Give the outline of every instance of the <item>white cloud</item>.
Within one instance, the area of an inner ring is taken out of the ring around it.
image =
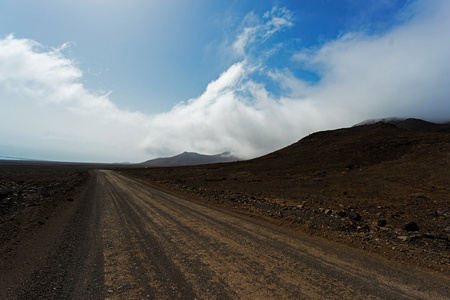
[[[262,84],[246,79],[256,69],[243,63],[238,63],[222,74],[218,79],[210,84],[203,95],[184,104],[178,105],[168,113],[159,115],[152,119],[151,127],[153,130],[144,143],[149,153],[157,156],[162,154],[169,149],[175,153],[188,149],[206,153],[218,153],[226,150],[245,158],[249,158],[269,152],[293,142],[303,135],[318,129],[325,129],[331,120],[336,120],[341,117],[335,115],[336,111],[322,111],[320,106],[312,101],[288,98],[275,99],[267,92]]]
[[[242,60],[232,65],[216,80],[210,83],[199,97],[176,105],[171,111],[153,116],[121,110],[110,101],[109,94],[87,90],[81,82],[82,73],[75,62],[65,57],[62,49],[47,49],[32,40],[10,37],[0,40],[0,137],[3,145],[37,149],[70,154],[72,159],[81,160],[101,157],[103,161],[142,161],[153,157],[173,155],[186,150],[212,154],[227,151],[243,157],[254,157],[283,147],[314,131],[352,125],[365,119],[392,116],[424,118],[430,120],[450,119],[450,41],[448,37],[450,6],[448,1],[419,1],[410,7],[413,16],[403,23],[382,34],[348,33],[317,48],[298,51],[291,62],[320,74],[320,81],[313,83],[295,77],[294,72],[286,68],[275,69],[264,65],[264,59],[248,59],[258,52],[248,53],[253,43],[261,43],[284,28],[292,26],[293,16],[288,10],[277,8],[267,13],[261,20],[253,15],[234,43],[235,49],[242,56]],[[267,75],[280,84],[284,92],[277,97],[267,91],[264,84],[253,79],[255,73]]]
[[[28,39],[16,39],[11,35],[0,41],[0,94],[1,108],[0,134],[3,145],[13,145],[45,151],[60,151],[60,156],[53,159],[68,159],[64,156],[64,152],[77,153],[72,159],[83,160],[93,156],[98,157],[104,156],[104,160],[118,160],[122,157],[132,157],[129,152],[140,152],[138,145],[145,134],[145,123],[149,118],[141,114],[123,111],[119,110],[108,98],[108,94],[99,94],[86,90],[79,81],[82,77],[82,73],[73,61],[64,57],[62,53],[63,48],[47,50],[36,42]]]
[[[321,78],[319,82],[311,83],[297,78],[287,69],[265,71],[264,66],[252,66],[246,60],[233,66],[216,81],[210,84],[203,95],[178,106],[171,111],[153,119],[152,128],[159,128],[150,135],[145,144],[150,154],[163,149],[157,146],[159,142],[178,152],[186,148],[211,153],[227,150],[244,157],[254,157],[285,146],[314,131],[353,125],[365,119],[394,116],[422,118],[433,121],[450,120],[450,42],[448,36],[450,5],[444,1],[414,3],[413,18],[380,35],[368,35],[364,33],[349,33],[316,49],[308,49],[298,52],[293,58],[293,63],[298,63],[318,73]],[[285,89],[285,95],[277,98],[267,92],[264,86],[248,78],[254,71],[265,72]],[[256,31],[262,36],[271,33],[272,27],[265,27],[265,33],[258,26],[244,28],[235,43],[242,52],[254,38]],[[283,23],[272,18],[274,23]],[[213,86],[221,86],[216,90]]]
[[[381,117],[393,114],[406,117],[420,117],[440,121],[450,118],[450,106],[449,102],[450,90],[450,41],[447,37],[450,26],[449,14],[450,6],[448,2],[437,1],[434,10],[424,10],[419,6],[418,15],[405,24],[397,27],[380,36],[368,36],[361,33],[349,33],[337,40],[327,43],[319,49],[299,53],[295,58],[322,75],[321,81],[308,92],[308,96],[315,99],[339,104],[354,115],[360,117]]]
[[[274,7],[272,10],[264,14],[263,20],[261,20],[252,13],[247,15],[243,23],[249,25],[243,28],[241,33],[237,37],[233,44],[233,48],[237,54],[243,56],[248,55],[248,47],[257,41],[263,43],[277,32],[293,26],[293,16],[291,12],[284,8]]]

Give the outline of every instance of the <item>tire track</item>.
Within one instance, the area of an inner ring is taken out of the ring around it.
[[[438,279],[425,273],[403,270],[394,264],[378,260],[356,251],[298,234],[288,232],[229,213],[223,212],[161,192],[141,183],[109,171],[98,171],[104,193],[103,200],[106,204],[104,240],[105,248],[105,276],[107,289],[112,291],[107,297],[117,299],[131,296],[178,299],[210,298],[219,299],[270,299],[314,298],[391,299],[447,298],[449,294],[448,278]],[[115,259],[113,264],[109,259]]]

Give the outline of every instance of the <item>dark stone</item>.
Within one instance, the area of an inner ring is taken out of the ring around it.
[[[407,231],[419,231],[419,229],[418,225],[414,222],[410,222],[406,224],[403,229]]]
[[[364,225],[359,227],[358,230],[359,231],[369,231],[370,229],[370,227],[366,224]]]
[[[344,211],[340,211],[336,213],[336,215],[342,218],[346,217],[347,215],[348,214]]]
[[[377,223],[377,224],[379,227],[383,227],[386,226],[387,222],[387,221],[383,219],[384,220],[379,220]]]
[[[74,199],[70,197],[66,198],[66,202],[67,201],[71,202],[74,201]]]
[[[423,233],[423,235],[422,236],[426,238],[433,239],[436,237],[432,234],[428,233]]]
[[[356,221],[360,221],[362,219],[360,215],[357,213],[353,211],[350,211],[348,215],[349,219]]]

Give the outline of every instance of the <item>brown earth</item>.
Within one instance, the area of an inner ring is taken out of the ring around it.
[[[449,299],[449,277],[442,274],[434,274],[388,261],[384,258],[291,230],[210,205],[174,195],[109,170],[91,170],[89,179],[81,193],[70,192],[73,201],[66,200],[48,211],[47,218],[36,227],[22,228],[14,238],[4,244],[11,251],[0,250],[0,299],[258,299]],[[26,209],[12,217],[24,219],[30,213]],[[42,201],[39,205],[52,207]]]
[[[121,169],[122,173],[138,178],[168,191],[217,205],[288,227],[376,253],[388,258],[450,275],[450,134],[402,129],[391,124],[381,123],[315,133],[286,148],[257,159],[233,163],[173,168]]]
[[[70,225],[68,221],[75,217],[81,205],[79,194],[84,189],[89,176],[89,168],[85,165],[40,162],[0,161],[0,299],[15,299],[15,289],[19,289],[24,286],[33,272],[46,267],[48,257],[54,247],[56,242],[64,233]],[[29,297],[17,297],[17,299],[29,299]]]
[[[74,200],[73,196],[81,190],[89,177],[88,170],[85,166],[34,162],[35,163],[16,161],[0,161],[0,245],[3,246],[16,238],[21,237],[23,233],[32,233],[37,229],[45,224],[60,208],[71,204]]]

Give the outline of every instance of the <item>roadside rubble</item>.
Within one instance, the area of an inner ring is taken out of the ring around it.
[[[163,189],[189,196],[196,199],[238,211],[250,216],[264,219],[293,229],[297,228],[313,235],[324,237],[368,251],[380,254],[390,259],[409,263],[448,274],[450,270],[450,226],[431,231],[424,231],[416,221],[402,221],[405,214],[389,207],[377,206],[374,214],[358,207],[339,205],[333,208],[319,207],[315,205],[314,200],[306,201],[265,196],[262,192],[258,195],[228,190],[220,190],[188,185],[184,182],[165,180],[152,180],[151,184],[158,186]],[[445,223],[448,219],[448,212],[441,212],[436,215]]]

